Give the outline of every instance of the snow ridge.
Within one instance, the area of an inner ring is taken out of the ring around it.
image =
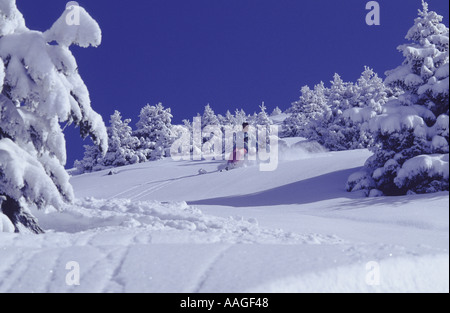
[[[40,216],[40,221],[46,229],[50,229],[72,233],[87,231],[99,232],[111,230],[115,228],[124,229],[132,229],[148,232],[159,242],[173,241],[175,237],[183,242],[205,243],[267,243],[290,244],[334,244],[344,242],[339,238],[333,235],[307,234],[298,234],[277,229],[268,229],[260,227],[257,220],[253,218],[244,218],[240,216],[234,216],[226,218],[207,215],[194,206],[188,206],[185,201],[175,202],[142,201],[133,201],[129,199],[96,199],[91,197],[75,201],[74,205],[68,205],[63,212],[48,213]]]

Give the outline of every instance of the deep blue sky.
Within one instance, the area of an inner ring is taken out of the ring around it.
[[[263,100],[270,111],[277,105],[284,110],[300,96],[300,88],[304,85],[313,85],[321,81],[328,83],[336,71],[347,81],[355,81],[367,64],[383,77],[385,71],[400,65],[403,59],[395,47],[405,42],[404,37],[411,26],[421,5],[421,0],[380,0],[381,26],[367,26],[365,21],[367,1],[357,0],[163,0],[128,1],[96,0],[78,0],[80,4],[98,21],[103,33],[103,42],[99,48],[72,48],[82,76],[90,91],[93,108],[103,116],[106,125],[115,109],[121,111],[123,116],[132,119],[132,127],[136,123],[140,108],[147,104],[161,102],[167,107],[171,107],[175,123],[185,118],[192,119],[209,102],[217,114],[243,107],[247,113],[254,113]],[[67,1],[55,0],[16,0],[29,28],[43,31],[48,29],[64,10]],[[74,160],[83,156],[83,144],[91,144],[90,140],[82,141],[78,138],[78,131],[72,127],[66,131],[69,168]],[[430,8],[444,16],[444,23],[448,25],[448,2],[443,0],[429,0]]]

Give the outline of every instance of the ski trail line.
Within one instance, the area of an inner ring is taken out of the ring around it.
[[[131,200],[136,200],[140,199],[157,191],[173,183],[173,181],[167,181],[146,189],[143,191],[135,195],[130,197]]]
[[[15,259],[18,260],[14,264],[10,270],[8,277],[2,277],[2,282],[0,286],[0,292],[11,292],[14,285],[17,285],[21,283],[21,279],[29,268],[29,264],[31,264],[33,259],[40,252],[37,250],[33,251],[23,250],[20,257]]]
[[[111,265],[109,272],[110,272],[108,276],[111,277],[109,281],[105,282],[105,285],[101,289],[101,293],[110,292],[111,283],[114,283],[121,288],[120,292],[122,293],[125,292],[125,283],[119,275],[121,274],[121,270],[124,264],[129,252],[131,248],[131,244],[125,246],[119,247],[109,253],[106,257],[109,266]],[[116,292],[118,291],[113,291]]]
[[[133,191],[133,190],[137,189],[143,185],[144,184],[139,184],[137,185],[136,185],[125,190],[117,194],[111,196],[107,198],[107,200],[111,200],[112,199],[117,198],[122,195],[126,194]]]
[[[193,290],[189,292],[195,293],[199,293],[208,279],[209,275],[213,269],[214,267],[218,262],[230,248],[234,246],[233,244],[229,244],[220,249],[220,251],[207,262],[205,270],[200,274],[198,280],[195,282]]]
[[[2,266],[0,269],[0,277],[3,277],[0,281],[0,293],[3,292],[7,292],[8,290],[5,286],[8,281],[9,277],[13,274],[14,270],[14,266],[18,264],[20,260],[24,255],[22,251],[20,258],[15,255],[7,255],[7,259],[2,259]],[[10,262],[5,262],[8,261]]]

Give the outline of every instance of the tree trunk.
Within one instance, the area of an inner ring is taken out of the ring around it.
[[[15,228],[15,232],[18,233],[20,232],[20,228],[24,227],[25,228],[36,234],[41,234],[45,231],[40,227],[36,218],[28,212],[21,207],[17,201],[7,196],[6,199],[2,204],[2,212],[10,219],[13,224]]]

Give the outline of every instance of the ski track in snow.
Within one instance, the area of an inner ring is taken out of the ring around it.
[[[141,184],[134,186],[123,191],[115,195],[111,196],[107,198],[108,200],[116,198],[120,198],[123,196],[121,195],[126,195],[141,187],[143,185]],[[122,197],[125,198],[127,197]]]
[[[164,182],[152,181],[140,184],[127,189],[117,194],[107,198],[108,200],[113,199],[117,199],[124,198],[134,200],[138,200],[151,195],[157,191],[168,186],[172,184],[176,179],[174,179],[171,181],[169,180]]]
[[[130,249],[130,246],[126,247],[120,247],[113,250],[108,253],[105,257],[105,264],[98,264],[95,266],[101,266],[109,270],[104,276],[110,279],[104,283],[102,287],[100,287],[102,293],[111,291],[112,292],[125,292],[125,287],[123,281],[121,281],[120,276],[121,270],[125,261]],[[94,271],[95,267],[91,270]]]
[[[215,255],[205,262],[205,266],[203,271],[204,272],[199,275],[198,281],[194,283],[194,287],[192,291],[188,291],[192,293],[197,293],[202,292],[202,289],[206,281],[209,277],[209,275],[211,271],[217,263],[225,254],[232,246],[233,245],[226,245],[218,251]]]
[[[138,200],[142,198],[150,195],[161,189],[166,187],[172,184],[174,182],[170,181],[166,181],[168,182],[154,183],[153,182],[154,186],[147,188],[141,192],[135,195],[131,195],[130,199],[134,200]]]

